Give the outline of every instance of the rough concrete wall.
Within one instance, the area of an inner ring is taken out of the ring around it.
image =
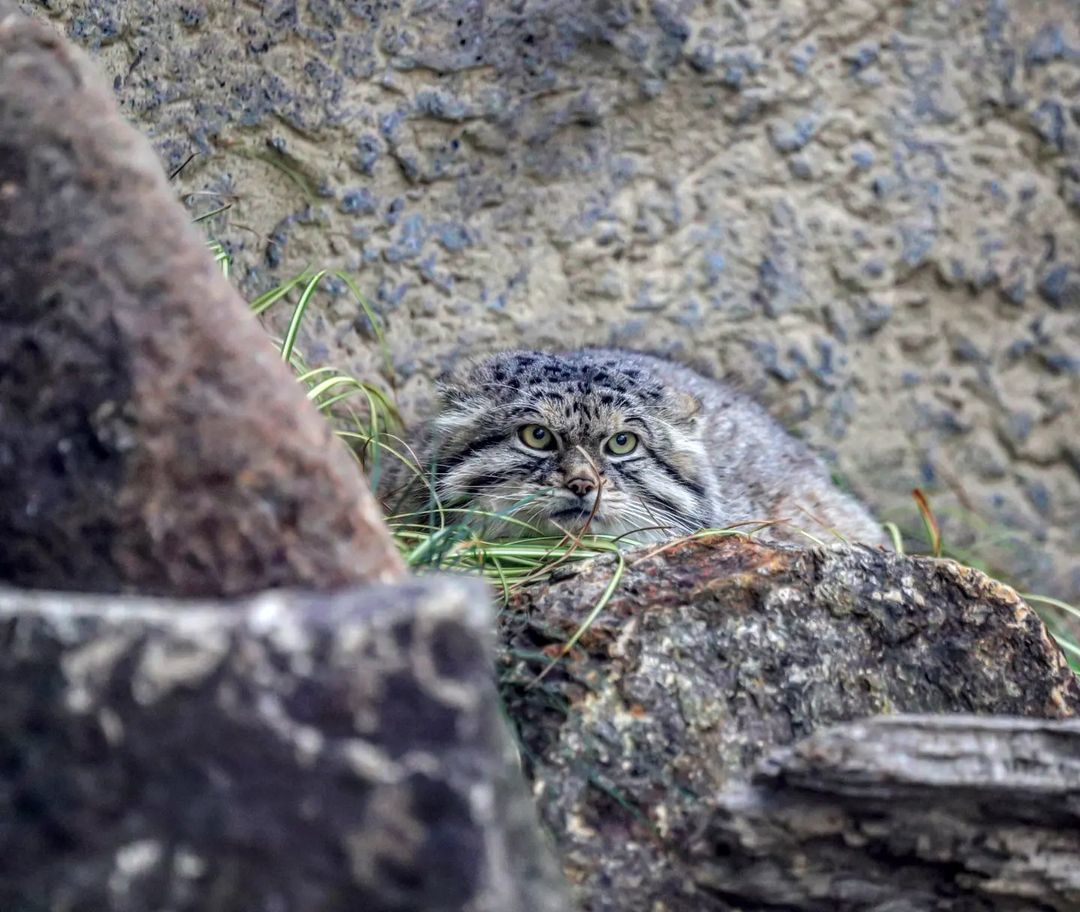
[[[1080,7],[1075,0],[772,0],[766,2],[576,0],[247,3],[39,0],[24,4],[97,51],[130,115],[154,140],[168,167],[201,153],[177,180],[199,211],[233,203],[211,229],[237,253],[242,284],[254,293],[308,264],[348,266],[385,316],[406,405],[422,395],[432,374],[459,352],[513,345],[621,344],[664,351],[717,372],[735,372],[794,428],[837,458],[838,470],[886,516],[914,526],[908,492],[916,483],[931,490],[953,544],[966,544],[960,526],[975,530],[974,550],[996,568],[1044,591],[1080,597],[1080,592],[1080,298],[1080,109]],[[327,301],[306,345],[310,356],[373,366],[372,344],[355,303],[344,294]]]

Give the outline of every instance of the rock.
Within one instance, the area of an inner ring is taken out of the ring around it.
[[[0,0],[0,580],[23,586],[108,592],[127,590],[178,595],[228,595],[287,585],[326,589],[362,581],[392,579],[402,574],[401,562],[355,462],[333,436],[236,292],[227,284],[170,188],[148,143],[128,124],[85,55],[45,26],[17,15],[14,3]]]
[[[170,171],[195,153],[176,186],[191,197],[196,213],[236,201],[210,230],[236,252],[236,277],[252,297],[307,266],[351,268],[385,321],[395,366],[413,372],[404,409],[415,415],[436,375],[461,355],[504,348],[614,343],[673,354],[718,375],[733,373],[779,412],[803,400],[795,422],[803,437],[837,455],[837,469],[880,512],[917,536],[922,526],[910,496],[932,451],[940,479],[929,493],[937,513],[955,515],[969,533],[955,544],[1037,591],[1080,602],[1080,480],[1066,457],[1080,419],[1080,374],[1062,372],[1057,346],[1080,347],[1079,127],[1070,108],[1080,74],[1080,24],[1074,0],[887,3],[882,0],[772,0],[766,3],[415,0],[410,3],[169,3],[162,0],[24,0],[23,5],[96,53],[129,117],[151,137]],[[319,295],[305,342],[333,363],[376,379],[380,360],[357,309]],[[992,480],[946,475],[964,451],[991,441],[1004,404],[1035,418],[1034,452],[1009,457],[1004,475]],[[825,385],[809,370],[789,380],[755,356],[763,349],[814,351],[823,340],[835,345],[834,374]],[[1033,472],[1052,494],[1046,514],[1010,509]],[[892,314],[881,332],[860,333],[862,300],[888,302]],[[958,430],[922,422],[926,403],[948,403],[962,418]],[[1046,329],[1019,360],[1008,349],[1039,318]],[[968,335],[986,363],[958,359],[951,346],[957,334]],[[449,225],[470,243],[447,245],[439,225]],[[268,147],[287,155],[288,170],[267,164]],[[917,356],[897,347],[914,335],[926,341]],[[925,372],[921,389],[903,385],[912,369]],[[778,206],[793,213],[781,232],[775,223]]]
[[[701,855],[701,834],[717,823],[727,789],[743,787],[757,760],[826,726],[879,713],[975,713],[1057,719],[1080,713],[1080,686],[1036,614],[1010,589],[954,562],[914,559],[869,549],[778,550],[729,537],[684,543],[627,557],[628,565],[612,599],[571,653],[537,683],[537,677],[579,627],[610,581],[615,567],[604,561],[549,586],[524,590],[501,619],[504,636],[501,677],[504,700],[517,727],[543,818],[555,835],[566,872],[589,912],[684,912],[765,908],[770,901],[726,904],[722,859]],[[794,857],[777,850],[776,865],[794,867]]]
[[[1057,722],[965,716],[900,716],[869,720],[828,729],[767,758],[751,784],[726,790],[717,800],[718,810],[692,848],[689,866],[696,884],[724,908],[782,908],[796,912],[830,909],[981,910],[988,912],[1073,911],[1080,905],[1080,720]]]
[[[263,912],[306,910],[385,912],[564,912],[568,908],[557,869],[539,837],[531,800],[522,784],[491,678],[491,616],[486,592],[478,584],[446,578],[324,595],[270,593],[247,602],[189,602],[0,591],[0,909],[61,912]]]

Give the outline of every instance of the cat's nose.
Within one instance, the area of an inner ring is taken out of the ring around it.
[[[592,477],[582,476],[579,476],[568,479],[565,483],[565,487],[577,495],[583,497],[595,490],[596,486],[596,482]]]

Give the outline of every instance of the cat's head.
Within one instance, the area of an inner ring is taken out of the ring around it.
[[[647,542],[702,528],[708,515],[706,457],[702,447],[699,420],[700,402],[689,393],[668,388],[641,363],[619,353],[584,350],[563,355],[523,351],[502,353],[460,366],[440,383],[441,409],[433,424],[428,469],[433,471],[435,489],[443,506],[471,511],[471,521],[495,537],[520,537],[535,533],[518,522],[551,534],[587,530],[598,534],[625,535]]]

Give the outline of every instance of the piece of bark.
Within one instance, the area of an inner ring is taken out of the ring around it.
[[[491,674],[491,614],[486,590],[472,581],[436,578],[322,596],[270,593],[240,604],[0,591],[0,908],[8,912],[477,912],[564,912],[568,907],[558,870],[543,840],[505,728]]]
[[[717,800],[718,809],[690,854],[694,880],[705,892],[734,909],[815,912],[889,910],[909,912],[1074,912],[1080,908],[1080,721],[1049,722],[1010,718],[900,716],[872,719],[825,730],[769,758],[751,784],[727,790]]]
[[[89,59],[46,25],[22,17],[13,1],[0,0],[0,579],[20,586],[114,592],[124,590],[177,595],[226,595],[291,584],[323,589],[399,576],[403,567],[357,466],[310,403],[247,308],[216,267],[202,239],[172,194],[151,147],[124,119]]]
[[[589,912],[704,912],[729,908],[719,895],[697,887],[689,861],[696,836],[716,812],[716,795],[748,777],[760,758],[827,725],[872,715],[902,712],[1002,714],[1060,719],[1080,712],[1080,686],[1038,617],[1011,589],[954,562],[909,558],[873,549],[781,550],[733,538],[712,538],[627,557],[628,567],[611,601],[567,657],[538,684],[537,675],[583,622],[611,579],[615,565],[601,561],[564,580],[523,591],[512,609],[503,613],[502,683],[509,714],[519,729],[542,815],[558,842],[566,871]]]

